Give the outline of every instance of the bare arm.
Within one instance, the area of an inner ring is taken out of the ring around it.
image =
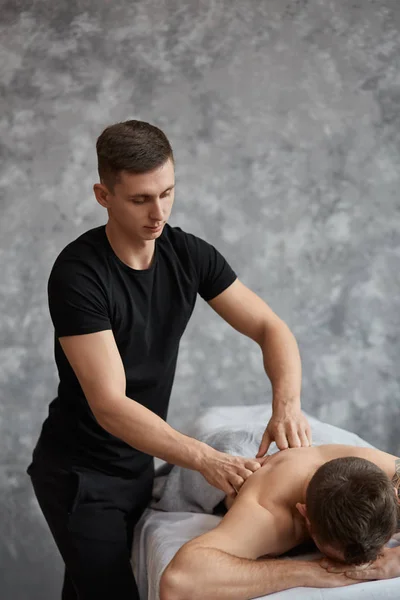
[[[209,301],[210,306],[226,321],[239,332],[254,340],[261,348],[265,370],[271,382],[273,391],[273,416],[269,423],[260,445],[258,456],[262,456],[266,453],[271,442],[275,440],[280,449],[299,446],[307,446],[311,444],[311,430],[307,420],[301,411],[300,404],[301,382],[301,362],[298,346],[295,338],[289,328],[271,309],[264,301],[237,279],[233,284],[215,298]]]
[[[171,427],[161,418],[145,407],[126,396],[126,380],[124,368],[112,331],[107,330],[90,334],[59,338],[62,348],[78,379],[90,407],[99,425],[112,434],[139,450],[177,465],[200,471],[209,482],[229,494],[233,493],[232,484],[240,488],[243,483],[260,465],[257,461],[231,456],[215,450],[203,443],[182,434]]]
[[[211,549],[199,548],[191,553],[191,561],[186,560],[182,565],[178,560],[172,569],[168,566],[162,577],[160,591],[160,600],[248,600],[280,591],[296,587],[308,587],[323,588],[347,586],[356,583],[344,575],[329,573],[319,565],[319,561],[268,559],[257,561],[238,558],[227,553]]]
[[[351,584],[350,580],[343,575],[334,575],[327,573],[316,561],[297,561],[277,559],[268,559],[256,560],[258,556],[268,553],[276,553],[290,543],[291,534],[290,515],[283,512],[277,517],[257,504],[237,501],[218,526],[214,530],[195,539],[181,548],[163,573],[160,586],[160,600],[215,600],[246,600],[297,586],[324,587],[331,587]]]
[[[237,279],[233,284],[222,293],[210,301],[209,305],[225,320],[238,331],[256,342],[262,350],[265,370],[272,384],[275,404],[292,402],[296,407],[300,405],[301,381],[301,365],[299,352],[296,340],[288,327],[271,309],[263,300]]]
[[[344,565],[326,558],[321,561],[321,566],[331,573],[343,573],[348,577],[355,580],[375,580],[388,579],[400,577],[400,546],[391,548],[385,547],[376,561],[358,566]]]

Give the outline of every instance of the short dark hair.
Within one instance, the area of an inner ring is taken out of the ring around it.
[[[399,513],[399,507],[393,484],[383,470],[368,460],[357,457],[344,457],[331,460],[320,467],[311,479],[306,492],[306,507],[312,533],[321,544],[327,544],[343,553],[345,563],[356,565],[376,560],[384,546],[396,531]]]
[[[145,173],[153,170],[161,166],[169,159],[174,160],[172,148],[169,141],[163,131],[155,126],[143,121],[130,120],[111,125],[105,129],[97,139],[96,147],[98,160],[98,169],[100,180],[112,193],[115,185],[119,180],[119,175],[123,170],[132,173]]]

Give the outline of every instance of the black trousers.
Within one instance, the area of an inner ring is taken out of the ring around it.
[[[126,479],[101,473],[81,467],[68,467],[51,464],[39,464],[34,461],[28,468],[36,497],[65,564],[65,572],[61,600],[140,600],[130,561],[134,527],[150,500],[154,476],[154,466],[152,462],[150,467],[135,478]]]

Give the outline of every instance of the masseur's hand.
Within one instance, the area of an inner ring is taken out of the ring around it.
[[[242,485],[254,472],[260,468],[263,463],[262,459],[247,458],[231,455],[211,449],[204,458],[201,465],[199,471],[211,485],[225,492],[226,496],[232,496],[239,492]]]
[[[299,407],[287,406],[281,406],[277,405],[263,435],[261,443],[257,454],[257,458],[265,455],[269,448],[270,444],[274,441],[279,449],[282,450],[292,447],[312,446],[312,440],[311,428],[306,418]]]
[[[321,561],[321,566],[326,569],[329,573],[343,573],[349,578],[356,580],[375,580],[388,579],[400,576],[400,547],[396,548],[384,548],[380,557],[374,562],[356,566],[351,566],[338,563],[326,558]]]

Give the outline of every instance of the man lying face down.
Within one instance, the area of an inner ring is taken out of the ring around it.
[[[245,600],[293,587],[333,587],[356,583],[341,573],[330,573],[321,567],[320,561],[273,559],[307,540],[313,540],[322,553],[335,561],[349,565],[358,565],[375,561],[397,529],[399,509],[397,489],[400,478],[400,461],[397,457],[375,449],[338,445],[325,445],[317,447],[287,449],[268,457],[263,466],[246,480],[235,499],[227,497],[225,501],[228,511],[216,528],[186,543],[177,553],[164,572],[160,583],[160,600]],[[398,557],[398,572],[391,576],[400,575],[400,553]]]

